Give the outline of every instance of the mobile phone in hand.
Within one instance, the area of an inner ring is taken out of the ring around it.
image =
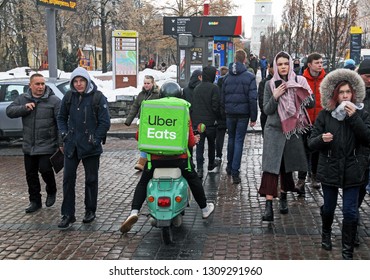
[[[273,83],[275,83],[275,88],[277,88],[282,84],[282,80],[277,80]]]

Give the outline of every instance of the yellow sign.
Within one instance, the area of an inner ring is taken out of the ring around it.
[[[115,37],[137,38],[138,36],[138,32],[133,30],[116,30],[112,32],[112,36]]]
[[[76,5],[76,0],[37,0],[37,4],[47,6],[47,7],[61,9],[75,11],[76,9],[77,3]]]
[[[351,26],[350,29],[350,34],[361,34],[363,33],[362,28],[363,27],[357,26]]]

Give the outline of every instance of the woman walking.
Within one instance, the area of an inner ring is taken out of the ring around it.
[[[293,61],[290,55],[285,52],[280,52],[276,56],[273,62],[274,73],[273,78],[266,83],[264,92],[263,105],[263,111],[267,116],[267,120],[265,125],[264,136],[262,162],[262,169],[263,171],[259,195],[266,197],[266,205],[264,214],[262,218],[263,221],[274,221],[272,202],[274,198],[278,196],[278,180],[280,175],[281,190],[280,191],[280,214],[288,214],[287,191],[294,191],[295,186],[292,173],[294,171],[307,171],[307,164],[302,137],[302,133],[305,133],[311,125],[305,107],[314,107],[314,101],[312,97],[312,92],[305,78],[301,76],[297,76],[293,70]]]
[[[343,214],[342,231],[342,259],[353,259],[354,241],[357,230],[358,214],[358,198],[360,188],[366,184],[369,153],[370,133],[370,116],[363,108],[362,102],[365,96],[365,86],[363,80],[356,72],[345,69],[339,69],[329,73],[320,84],[321,100],[323,109],[319,114],[308,142],[310,148],[320,152],[317,175],[322,185],[324,204],[321,208],[322,226],[322,247],[326,250],[332,250],[331,234],[333,219],[338,197],[339,189],[342,189],[342,210]]]

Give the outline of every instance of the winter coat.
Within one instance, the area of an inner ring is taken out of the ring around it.
[[[314,108],[307,109],[311,122],[314,123],[320,111],[322,110],[320,92],[319,87],[326,74],[325,69],[321,70],[320,74],[316,77],[311,76],[309,68],[306,68],[303,73],[303,75],[306,79],[314,95],[315,100],[315,104]]]
[[[260,67],[260,69],[267,69],[268,62],[267,59],[262,59],[264,58],[260,59],[259,63]]]
[[[110,118],[107,100],[103,95],[100,99],[99,106],[96,117],[95,113],[95,109],[93,105],[93,93],[97,91],[97,87],[91,79],[88,73],[84,68],[78,67],[72,72],[70,86],[72,92],[71,103],[68,105],[65,97],[63,98],[59,114],[57,119],[59,129],[63,136],[64,146],[64,153],[68,158],[72,157],[75,151],[77,152],[77,157],[80,159],[92,156],[100,155],[103,151],[101,142],[105,138],[110,126]],[[87,87],[84,93],[81,94],[77,92],[73,85],[73,79],[78,76],[82,77],[87,80]]]
[[[302,171],[307,171],[308,165],[307,167],[306,155],[302,137],[302,134],[292,135],[289,140],[286,137],[283,133],[281,122],[278,112],[278,102],[273,97],[271,88],[269,84],[271,80],[266,83],[264,93],[264,99],[263,112],[267,115],[267,119],[264,130],[263,152],[262,159],[262,171],[274,174],[279,174],[282,159],[284,158],[285,172]],[[314,99],[308,106],[310,107],[314,105]]]
[[[61,146],[61,141],[59,141],[58,136],[57,117],[60,107],[61,101],[48,86],[46,86],[44,95],[40,98],[37,99],[32,97],[31,88],[26,93],[19,96],[7,107],[6,111],[7,117],[14,118],[22,117],[23,129],[23,141],[22,145],[23,153],[29,155],[43,155],[52,154],[57,151],[58,147]],[[36,107],[32,110],[27,110],[25,103],[36,102]]]
[[[148,91],[147,91],[143,88],[136,98],[130,111],[126,119],[125,124],[129,126],[137,115],[140,117],[140,110],[142,101],[147,100],[159,99],[160,98],[158,86],[153,86],[152,90]]]
[[[220,117],[220,96],[219,89],[217,85],[213,83],[215,78],[216,71],[215,67],[209,68],[204,67],[202,75],[202,82],[194,89],[193,96],[192,113],[191,117],[194,127],[200,123],[204,123],[208,127],[212,127],[216,125],[217,121]]]
[[[277,63],[275,57],[273,66],[274,68],[274,74],[273,78],[266,82],[263,100],[263,111],[267,116],[267,120],[264,129],[263,154],[262,157],[262,171],[278,175],[279,174],[282,161],[284,158],[284,165],[286,173],[296,171],[307,171],[308,166],[307,165],[306,155],[303,141],[302,134],[298,133],[294,134],[288,140],[283,131],[278,110],[279,99],[275,100],[272,90],[274,81],[281,79],[278,73]],[[289,79],[294,79],[297,84],[296,91],[302,90],[311,92],[306,80],[301,76],[297,76],[294,72],[292,58],[289,59],[290,67],[288,75]],[[309,104],[305,107],[314,107],[314,99],[310,98]]]
[[[342,122],[332,117],[329,105],[334,89],[339,82],[345,80],[351,84],[356,94],[356,103],[361,103],[365,96],[365,86],[361,77],[355,71],[344,69],[338,69],[331,72],[325,77],[320,86],[321,98],[321,102],[324,109],[319,114],[314,125],[311,135],[308,140],[308,147],[319,152],[319,158],[317,174],[317,178],[325,185],[340,188],[347,188],[357,186],[361,186],[366,183],[365,178],[369,163],[370,125],[370,117],[368,112],[364,109],[358,110],[349,118],[348,114]],[[322,140],[322,134],[329,132],[333,134],[333,141],[326,143]]]
[[[192,106],[193,100],[193,93],[196,86],[200,84],[201,80],[198,79],[198,77],[197,73],[199,73],[200,76],[202,74],[198,72],[196,72],[194,71],[192,75],[188,84],[188,86],[183,89],[183,93],[185,100],[189,102]],[[192,107],[190,107],[190,113],[192,116]]]
[[[222,97],[221,99],[222,105],[225,109],[226,117],[244,117],[249,118],[254,123],[257,119],[258,110],[257,107],[257,90],[256,79],[254,75],[247,71],[246,67],[241,62],[236,62],[234,63],[230,63],[229,68],[229,73],[224,79],[222,87]]]

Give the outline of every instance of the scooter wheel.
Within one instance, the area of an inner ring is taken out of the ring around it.
[[[165,244],[168,245],[172,243],[172,232],[170,227],[163,227],[162,230],[162,239]]]

